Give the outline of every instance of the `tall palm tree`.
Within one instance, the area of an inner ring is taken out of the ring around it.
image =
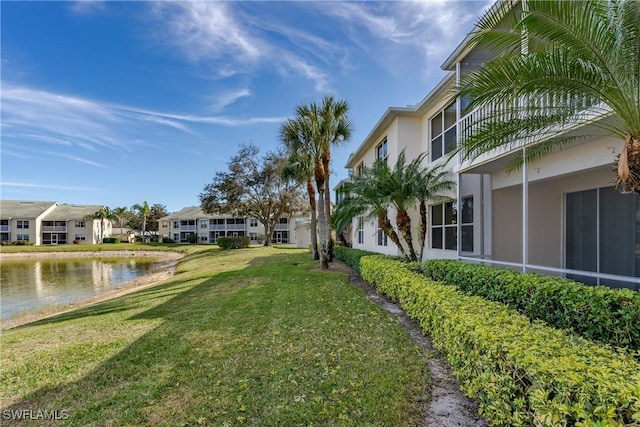
[[[327,257],[329,262],[333,260],[333,241],[331,235],[331,205],[330,196],[331,192],[330,181],[331,155],[331,149],[346,143],[350,139],[353,129],[353,125],[351,120],[348,115],[349,106],[347,102],[343,100],[336,100],[331,96],[327,96],[323,98],[320,110],[321,115],[320,128],[320,137],[322,152],[322,166],[325,173],[324,186],[324,194],[326,199],[324,209],[325,230],[328,247]]]
[[[112,210],[107,206],[102,206],[99,210],[92,214],[86,215],[83,219],[92,221],[95,220],[100,220],[100,238],[99,240],[102,244],[104,237],[104,231],[105,221],[109,220],[110,221],[114,221],[118,219]]]
[[[319,261],[317,226],[317,210],[315,194],[316,193],[313,181],[313,165],[308,157],[305,158],[303,154],[296,152],[291,152],[289,158],[289,163],[285,167],[283,173],[284,177],[292,180],[301,185],[306,185],[309,203],[311,219],[310,224],[310,231],[312,258]],[[286,132],[285,127],[283,126],[282,132]]]
[[[328,269],[328,264],[331,259],[331,223],[330,186],[329,182],[331,155],[331,148],[344,142],[350,138],[352,130],[352,125],[348,115],[348,103],[344,101],[335,101],[332,97],[328,96],[323,98],[321,106],[314,102],[307,105],[299,105],[296,109],[296,124],[298,135],[290,135],[289,141],[295,147],[294,151],[299,151],[310,160],[313,165],[313,175],[318,196],[317,208],[320,248],[320,260],[322,269]]]
[[[536,160],[576,137],[557,131],[571,125],[590,124],[604,133],[624,139],[624,148],[617,159],[615,183],[620,192],[640,192],[640,0],[606,0],[561,1],[529,0],[522,3],[522,13],[516,13],[519,7],[515,1],[506,1],[489,11],[479,22],[473,41],[483,47],[504,53],[488,62],[481,68],[463,77],[458,95],[470,99],[469,108],[497,105],[506,106],[476,122],[464,134],[460,148],[466,157],[471,158],[499,147],[527,143],[524,156],[511,166],[516,168],[524,161]],[[598,114],[606,120],[594,120],[594,113]]]
[[[147,201],[144,201],[142,205],[138,204],[133,205],[131,209],[133,211],[137,211],[138,213],[142,218],[142,232],[143,240],[147,238],[145,236],[147,219],[151,211],[150,207]]]

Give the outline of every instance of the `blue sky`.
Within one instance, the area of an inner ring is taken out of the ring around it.
[[[278,128],[299,104],[320,101],[325,94],[348,101],[355,130],[350,142],[334,151],[332,185],[348,175],[344,164],[389,106],[416,104],[445,76],[439,66],[472,28],[475,21],[492,1],[433,0],[416,2],[336,2],[332,1],[280,2],[159,2],[91,1],[69,2],[1,2],[1,148],[0,198],[129,207],[142,201],[165,204],[170,212],[198,204],[198,195],[243,143],[253,143],[266,152],[279,146]]]

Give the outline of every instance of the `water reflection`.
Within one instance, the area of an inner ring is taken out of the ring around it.
[[[88,258],[54,259],[3,260],[0,264],[0,319],[5,320],[18,313],[53,305],[65,304],[99,295],[125,282],[151,272],[157,260],[145,257],[123,258],[108,258],[92,259]]]

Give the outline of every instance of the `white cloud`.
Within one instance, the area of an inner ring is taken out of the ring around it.
[[[251,91],[247,89],[237,89],[239,90],[225,92],[223,93],[217,94],[217,98],[212,107],[214,111],[219,111],[225,108],[225,107],[234,103],[239,99],[251,96]]]
[[[86,187],[69,186],[65,186],[46,184],[33,183],[17,182],[5,182],[0,182],[0,187],[28,188],[39,189],[53,189],[58,190],[81,191],[102,191],[101,189]]]

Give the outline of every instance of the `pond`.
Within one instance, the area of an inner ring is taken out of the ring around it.
[[[126,258],[56,258],[34,259],[3,259],[0,264],[0,320],[6,320],[17,314],[56,305],[68,304],[98,296],[124,283],[154,271],[157,259],[146,257],[128,257]]]

